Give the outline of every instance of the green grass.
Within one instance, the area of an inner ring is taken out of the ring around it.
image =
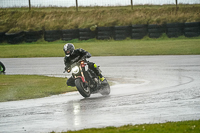
[[[66,82],[67,79],[65,78],[51,77],[44,76],[30,75],[0,75],[0,102],[11,101],[29,99],[45,97],[53,95],[60,94],[76,90],[76,88],[72,87],[67,87]]]
[[[196,55],[200,54],[200,37],[192,38],[181,37],[177,38],[167,38],[164,34],[162,38],[156,39],[151,39],[147,37],[141,40],[135,40],[129,39],[121,41],[109,40],[104,40],[104,41],[92,39],[87,41],[82,41],[76,40],[68,41],[74,44],[76,48],[82,48],[86,50],[92,54],[92,56],[121,56],[144,55]],[[59,41],[49,43],[44,41],[33,43],[26,43],[15,45],[11,45],[6,43],[2,43],[0,46],[1,51],[0,58],[23,57],[62,57],[64,56],[63,47],[66,42],[67,44],[67,42],[59,40]]]
[[[65,133],[199,133],[200,129],[200,120],[196,120],[194,121],[187,121],[175,122],[171,122],[155,124],[150,124],[132,125],[127,125],[119,127],[113,127],[99,128],[83,129],[85,130],[74,131],[62,132]]]
[[[72,7],[68,8],[60,8],[56,7],[46,8],[34,8],[30,11],[28,11],[28,8],[0,8],[0,32],[7,31],[11,33],[19,31],[41,30],[42,29],[49,30],[64,29],[85,28],[89,28],[92,26],[97,25],[98,27],[105,26],[113,26],[139,24],[160,24],[176,22],[196,22],[200,21],[200,16],[199,18],[200,10],[200,5],[179,5],[178,12],[175,5],[164,5],[160,6],[148,5],[144,5],[140,6],[134,6],[133,10],[131,10],[130,6],[114,7],[80,7],[78,13]]]

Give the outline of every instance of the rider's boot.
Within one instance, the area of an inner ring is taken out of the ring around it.
[[[105,76],[104,78],[103,76],[100,72],[98,75],[99,79],[103,82],[105,80]]]
[[[104,78],[103,75],[102,76],[101,71],[98,66],[94,63],[93,65],[94,69],[94,71],[99,78],[102,82],[105,80],[105,76]]]
[[[99,69],[99,65],[98,67],[95,63],[92,63],[88,64],[89,66],[95,73],[99,78],[102,83],[105,79],[105,77],[103,77],[102,73],[101,75],[101,70]]]

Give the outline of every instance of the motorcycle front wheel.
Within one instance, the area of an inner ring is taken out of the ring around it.
[[[0,72],[4,72],[5,71],[5,67],[3,63],[1,61],[0,64]]]
[[[79,78],[78,77],[75,81],[75,83],[76,87],[80,94],[84,97],[90,97],[91,92],[90,94],[90,88],[89,87],[85,87],[83,84],[82,80]]]

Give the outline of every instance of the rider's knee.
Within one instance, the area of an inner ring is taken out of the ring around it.
[[[94,64],[96,64],[92,62],[88,62],[88,65],[90,69],[94,68]]]
[[[93,70],[94,69],[98,69],[98,67],[96,63],[90,62],[88,64],[89,68]]]
[[[97,64],[94,63],[93,67],[96,68],[98,67]]]

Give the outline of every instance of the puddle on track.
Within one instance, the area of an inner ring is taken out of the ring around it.
[[[77,92],[68,93],[44,98],[0,103],[0,132],[14,133],[31,132],[49,132],[54,131],[58,132],[70,130],[77,130],[85,128],[113,126],[121,126],[127,124],[158,123],[169,121],[194,120],[200,119],[200,65],[199,61],[200,56],[133,56],[127,57],[97,57],[93,58],[94,62],[98,62],[102,66],[102,70],[106,75],[110,81],[115,83],[111,88],[111,94],[108,96],[102,96],[98,94],[93,95],[89,98],[84,98]],[[59,75],[60,71],[54,71],[55,65],[48,64],[50,62],[57,65],[61,68],[63,67],[63,58],[37,58],[29,59],[20,58],[16,59],[0,59],[7,67],[7,74],[31,74],[33,73],[45,75],[51,75],[60,76]],[[119,64],[119,59],[123,63]],[[37,67],[33,65],[37,63]],[[47,64],[49,68],[45,68]],[[112,64],[118,64],[116,66]]]

